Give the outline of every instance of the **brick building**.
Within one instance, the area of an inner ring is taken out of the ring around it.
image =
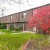
[[[29,17],[33,16],[33,10],[36,9],[36,8],[32,9],[31,9],[17,13],[6,16],[0,18],[0,23],[5,23],[8,30],[11,24],[12,25],[14,26],[12,27],[18,28],[16,27],[22,26],[23,30],[32,30],[30,29],[29,29],[27,25],[27,21],[29,20]],[[46,4],[48,5],[42,5],[45,6],[50,5],[50,4]],[[42,7],[41,5],[40,7],[36,7],[38,8]]]
[[[30,16],[32,16],[32,9],[31,9],[29,10],[28,10],[21,12],[13,14],[6,16],[0,18],[0,23],[5,23],[8,30],[11,24],[12,25],[14,26],[12,27],[16,27],[16,28],[20,26],[24,27],[23,28],[23,30],[28,30],[27,24],[27,20],[28,21]]]

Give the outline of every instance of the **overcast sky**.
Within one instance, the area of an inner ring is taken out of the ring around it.
[[[12,0],[0,0],[0,18],[2,16],[2,10],[5,10],[3,11],[3,16],[4,16],[22,11],[27,10],[32,8],[39,7],[39,6],[42,6],[42,5],[49,4],[50,3],[50,0],[28,0],[28,3],[27,0],[20,0],[21,1],[20,3],[22,4],[17,3],[19,2],[19,0],[13,0],[13,1]],[[14,2],[13,1],[14,1]]]

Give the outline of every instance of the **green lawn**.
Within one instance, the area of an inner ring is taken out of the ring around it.
[[[12,30],[0,29],[0,32],[8,34],[15,33],[20,33],[22,31],[14,31],[16,30],[12,31]]]
[[[17,50],[22,46],[29,40],[33,38],[36,38],[34,39],[39,38],[43,38],[43,36],[42,35],[38,35],[37,33],[37,35],[35,34],[25,33],[27,34],[21,33],[23,34],[0,34],[0,50]]]
[[[19,31],[18,34],[12,34],[12,32],[10,30],[0,30],[1,33],[2,31],[5,32],[6,34],[0,34],[0,50],[18,50],[19,49],[19,50],[23,50],[21,49],[28,40],[32,39],[33,40],[33,39],[43,39],[45,37],[41,34],[28,33],[28,32],[27,33],[21,33],[19,34]],[[41,44],[44,43],[44,44],[48,44],[49,43],[44,41],[42,43],[37,41],[38,40],[34,41],[35,43],[34,43],[36,45],[37,43],[40,43],[40,46]],[[47,39],[50,42],[50,35],[49,38]],[[16,32],[17,33],[17,32]],[[36,43],[36,44],[35,43]]]

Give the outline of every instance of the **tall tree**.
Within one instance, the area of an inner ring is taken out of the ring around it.
[[[47,33],[50,33],[50,5],[46,6],[45,6],[35,9],[34,9],[33,13],[33,17],[30,17],[29,21],[28,22],[28,26],[31,28],[35,26],[36,26],[36,27],[39,31],[40,29]]]

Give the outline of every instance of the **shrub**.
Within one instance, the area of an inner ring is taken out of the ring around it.
[[[6,24],[2,23],[4,24],[0,24],[0,29],[6,29]]]
[[[8,29],[13,30],[14,29],[13,25],[10,25],[10,28]]]
[[[17,27],[16,31],[20,31],[19,27],[18,29]]]
[[[16,31],[22,31],[23,30],[21,25],[20,27],[16,28]]]
[[[19,28],[22,32],[23,29],[21,25]]]

